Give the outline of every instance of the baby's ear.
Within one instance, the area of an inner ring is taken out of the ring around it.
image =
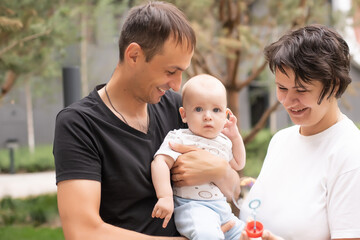
[[[233,115],[232,111],[228,108],[226,108],[226,117],[229,121],[231,115]]]
[[[186,113],[184,108],[182,107],[180,107],[179,110],[183,123],[186,123]]]

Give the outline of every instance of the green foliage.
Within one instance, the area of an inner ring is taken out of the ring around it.
[[[15,72],[20,78],[25,75],[32,76],[37,76],[46,79],[60,75],[61,58],[65,52],[65,47],[78,39],[76,25],[72,23],[76,20],[74,17],[74,7],[67,1],[28,0],[20,1],[3,0],[0,9],[0,86],[4,80],[4,73],[9,70]]]
[[[292,26],[291,27],[292,22],[288,19],[298,19],[303,17],[310,12],[309,17],[311,18],[307,19],[307,23],[324,23],[324,21],[330,20],[331,5],[327,1],[321,0],[309,0],[301,2],[301,0],[286,0],[278,1],[274,0],[269,2],[269,12],[273,19],[275,24],[280,24],[287,27],[289,30]]]
[[[14,150],[14,154],[15,172],[37,172],[41,171],[54,170],[54,160],[52,152],[52,145],[40,145],[35,148],[35,152],[32,154],[30,153],[28,148],[24,147]],[[9,172],[10,164],[9,150],[5,149],[0,149],[0,173],[4,173]]]
[[[15,199],[8,197],[3,198],[0,202],[0,225],[24,225],[39,226],[45,224],[50,224],[58,219],[57,201],[56,194],[51,195],[45,195],[23,199]]]
[[[61,228],[57,228],[41,227],[37,228],[26,226],[7,226],[3,227],[0,227],[0,233],[1,239],[12,240],[64,240],[64,237]]]
[[[246,156],[247,160],[243,173],[246,176],[257,178],[260,172],[267,150],[272,135],[269,129],[262,129],[256,136],[253,141],[252,141],[245,146],[246,148]]]

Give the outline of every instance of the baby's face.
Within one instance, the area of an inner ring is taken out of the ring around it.
[[[211,91],[202,92],[200,91],[192,91],[187,94],[184,103],[184,115],[182,113],[183,121],[187,123],[190,130],[195,134],[210,139],[214,138],[219,135],[223,128],[226,120],[226,93],[223,91],[218,89],[214,89]]]

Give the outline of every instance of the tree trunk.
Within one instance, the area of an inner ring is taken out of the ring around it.
[[[29,77],[26,77],[25,82],[25,87],[26,103],[26,107],[27,125],[28,141],[28,145],[30,153],[34,153],[35,149],[35,137],[34,130],[33,111],[32,100],[31,85],[29,79]]]
[[[9,69],[6,73],[5,80],[2,86],[1,87],[0,98],[0,102],[9,91],[10,91],[14,84],[18,76],[17,75],[14,71],[10,70]]]
[[[244,138],[244,144],[246,144],[253,140],[258,132],[264,127],[268,118],[270,117],[271,113],[275,111],[280,104],[280,102],[276,101],[273,105],[264,112],[260,119],[257,123],[252,129],[250,133]]]
[[[239,101],[239,94],[241,94],[237,91],[233,91],[235,90],[228,89],[227,91],[228,101],[228,107],[233,113],[235,117],[236,115],[237,120],[238,120],[237,124],[239,129],[241,129],[240,126],[240,117],[239,106],[240,108]]]
[[[277,115],[275,114],[271,114],[270,117],[270,131],[271,133],[275,133],[277,130]],[[271,105],[275,104],[278,101],[276,95],[276,91],[272,89],[271,88],[270,93],[269,101]]]
[[[82,97],[86,96],[88,93],[88,85],[87,66],[87,40],[88,42],[87,35],[87,15],[85,10],[81,14],[81,63],[81,73],[82,93]],[[83,6],[87,7],[87,1],[85,1]]]

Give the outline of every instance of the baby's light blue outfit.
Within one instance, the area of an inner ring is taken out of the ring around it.
[[[227,202],[225,197],[217,186],[212,183],[201,185],[174,188],[174,216],[176,227],[180,234],[191,240],[239,240],[242,231],[245,225],[245,223],[237,218],[232,212],[230,206]],[[225,135],[221,134],[217,137],[213,139],[208,139],[195,135],[188,129],[177,129],[169,132],[165,138],[164,141],[155,155],[161,154],[171,156],[175,162],[180,153],[173,151],[169,146],[169,142],[174,142],[198,147],[208,151],[229,161],[233,158],[232,151],[232,143]],[[235,221],[235,226],[229,231],[224,234],[220,226],[231,220]]]

